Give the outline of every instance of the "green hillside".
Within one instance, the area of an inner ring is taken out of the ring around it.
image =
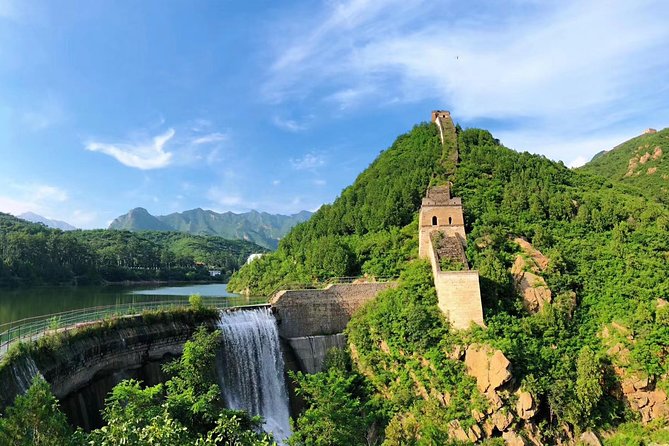
[[[603,176],[613,181],[632,186],[637,188],[650,199],[658,200],[669,205],[669,128],[650,134],[644,134],[621,144],[611,150],[597,154],[593,159],[578,170]]]
[[[307,283],[332,277],[366,274],[377,276],[397,276],[417,246],[416,227],[411,225],[429,183],[445,175],[440,161],[443,151],[436,126],[429,124],[422,124],[415,127],[408,133],[399,137],[391,147],[380,155],[331,205],[323,205],[308,221],[297,226],[281,241],[277,252],[253,262],[231,278],[229,287],[238,291],[247,291],[256,295],[270,292],[278,286],[296,282]]]
[[[265,252],[264,248],[244,240],[227,240],[220,237],[198,236],[176,232],[150,231],[135,233],[127,231],[96,230],[84,231],[80,230],[63,232],[0,213],[0,285],[64,284],[114,282],[131,280],[210,280],[209,271],[202,264],[220,269],[222,274],[216,280],[223,280],[245,263],[250,253]]]
[[[537,155],[516,152],[500,145],[488,131],[472,129],[459,132],[460,163],[451,179],[455,195],[463,198],[468,236],[468,258],[479,272],[486,327],[454,332],[437,308],[430,268],[417,258],[416,210],[429,183],[446,180],[436,127],[422,124],[401,137],[370,166],[332,205],[323,207],[308,222],[296,227],[281,243],[278,250],[243,268],[230,281],[237,290],[266,291],[293,281],[315,281],[336,274],[402,275],[398,289],[385,292],[356,315],[347,328],[353,361],[333,360],[324,374],[297,377],[309,408],[298,421],[294,444],[341,444],[332,438],[346,438],[346,444],[365,444],[368,433],[377,432],[387,445],[451,444],[453,423],[466,430],[477,424],[473,409],[485,412],[489,400],[479,392],[456,353],[478,342],[500,350],[512,363],[513,383],[531,395],[538,408],[531,422],[515,414],[516,395],[502,395],[514,430],[548,444],[574,444],[573,438],[590,429],[606,434],[613,444],[643,444],[634,439],[665,441],[662,430],[667,418],[658,418],[650,428],[633,423],[640,417],[622,398],[621,382],[631,376],[646,377],[650,390],[669,388],[669,320],[663,299],[669,296],[669,210],[663,205],[642,196],[635,190],[602,177],[581,173]],[[510,269],[519,251],[514,238],[523,237],[550,259],[548,266],[541,274],[552,291],[553,301],[535,314],[527,313],[514,287]],[[484,444],[502,444],[492,438]]]
[[[109,229],[136,231],[156,230],[161,231],[177,231],[195,235],[207,235],[218,236],[232,240],[245,240],[255,243],[268,249],[276,249],[281,238],[287,234],[292,227],[309,219],[312,213],[304,211],[291,215],[284,215],[253,211],[237,214],[231,212],[219,213],[209,210],[197,209],[161,216],[153,216],[145,208],[136,208],[117,218],[110,224]]]

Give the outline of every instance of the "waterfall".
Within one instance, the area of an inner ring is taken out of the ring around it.
[[[248,411],[251,415],[260,415],[265,419],[264,430],[273,434],[279,443],[290,435],[288,398],[284,378],[284,363],[280,348],[276,321],[268,308],[262,309],[222,312],[219,326],[222,332],[222,360],[221,367],[223,396],[229,408]]]
[[[31,356],[26,356],[13,364],[11,370],[19,389],[19,395],[25,394],[32,384],[34,377],[41,374]]]

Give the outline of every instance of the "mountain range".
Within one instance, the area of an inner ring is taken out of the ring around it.
[[[269,249],[277,249],[279,240],[296,225],[309,219],[313,213],[305,211],[290,215],[272,214],[263,212],[253,211],[238,214],[230,212],[219,213],[199,208],[182,212],[159,216],[152,215],[144,208],[138,207],[117,218],[110,224],[109,229],[136,231],[154,230],[159,231],[176,231],[200,235],[214,235],[229,239],[247,240]]]
[[[55,229],[59,229],[65,231],[76,230],[77,228],[64,221],[49,219],[40,215],[36,214],[32,212],[26,212],[19,215],[18,218],[34,223],[39,223],[43,224],[48,227]]]

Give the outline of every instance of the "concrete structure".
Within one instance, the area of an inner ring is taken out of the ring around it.
[[[657,133],[657,130],[652,128],[649,128],[644,131],[644,134],[653,134]]]
[[[291,338],[308,336],[331,335],[343,332],[353,313],[369,301],[375,298],[379,292],[395,286],[395,282],[365,282],[367,283],[334,284],[322,289],[286,290],[280,291],[269,301],[277,321],[280,336],[284,338]]]
[[[62,407],[72,424],[88,429],[102,425],[101,410],[108,392],[124,378],[133,378],[141,380],[147,385],[152,385],[164,380],[160,364],[166,360],[181,355],[184,345],[201,323],[216,330],[219,317],[207,318],[194,317],[182,320],[159,320],[149,323],[141,316],[125,316],[117,326],[107,328],[99,322],[89,323],[89,332],[79,336],[75,335],[46,354],[38,352],[36,356],[21,356],[0,370],[0,411],[10,404],[15,397],[24,393],[36,375],[41,374],[51,386],[54,395],[60,400]],[[79,329],[83,327],[75,326],[64,330]]]
[[[461,199],[451,197],[449,184],[428,189],[426,196],[423,200],[419,220],[419,256],[430,260],[432,267],[439,308],[448,318],[455,329],[468,329],[472,322],[484,326],[478,271],[469,270],[465,250],[466,237]],[[444,260],[461,264],[462,271],[442,271],[441,265]]]
[[[269,301],[276,318],[280,337],[289,345],[303,372],[312,373],[320,371],[327,351],[335,347],[343,348],[347,344],[343,333],[352,315],[366,303],[375,298],[379,292],[396,286],[396,282],[365,282],[367,283],[334,284],[322,289],[286,290],[280,291]]]

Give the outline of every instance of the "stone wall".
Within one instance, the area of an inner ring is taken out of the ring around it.
[[[463,271],[441,271],[434,247],[430,246],[428,253],[432,267],[435,287],[437,292],[439,308],[448,318],[454,328],[459,329],[467,329],[473,323],[484,326],[478,271],[473,270]]]
[[[290,355],[295,357],[301,371],[307,373],[314,373],[321,371],[327,351],[333,348],[346,348],[346,339],[343,333],[352,315],[366,303],[375,298],[379,292],[396,286],[396,282],[385,282],[381,283],[360,283],[331,285],[324,289],[292,290],[279,291],[270,302],[277,321],[279,334],[290,348]]]
[[[396,286],[395,282],[339,284],[330,286],[324,289],[286,290],[278,292],[270,301],[271,306],[277,320],[280,336],[284,338],[293,338],[337,334],[343,332],[353,313],[366,303],[374,298],[381,291]]]

